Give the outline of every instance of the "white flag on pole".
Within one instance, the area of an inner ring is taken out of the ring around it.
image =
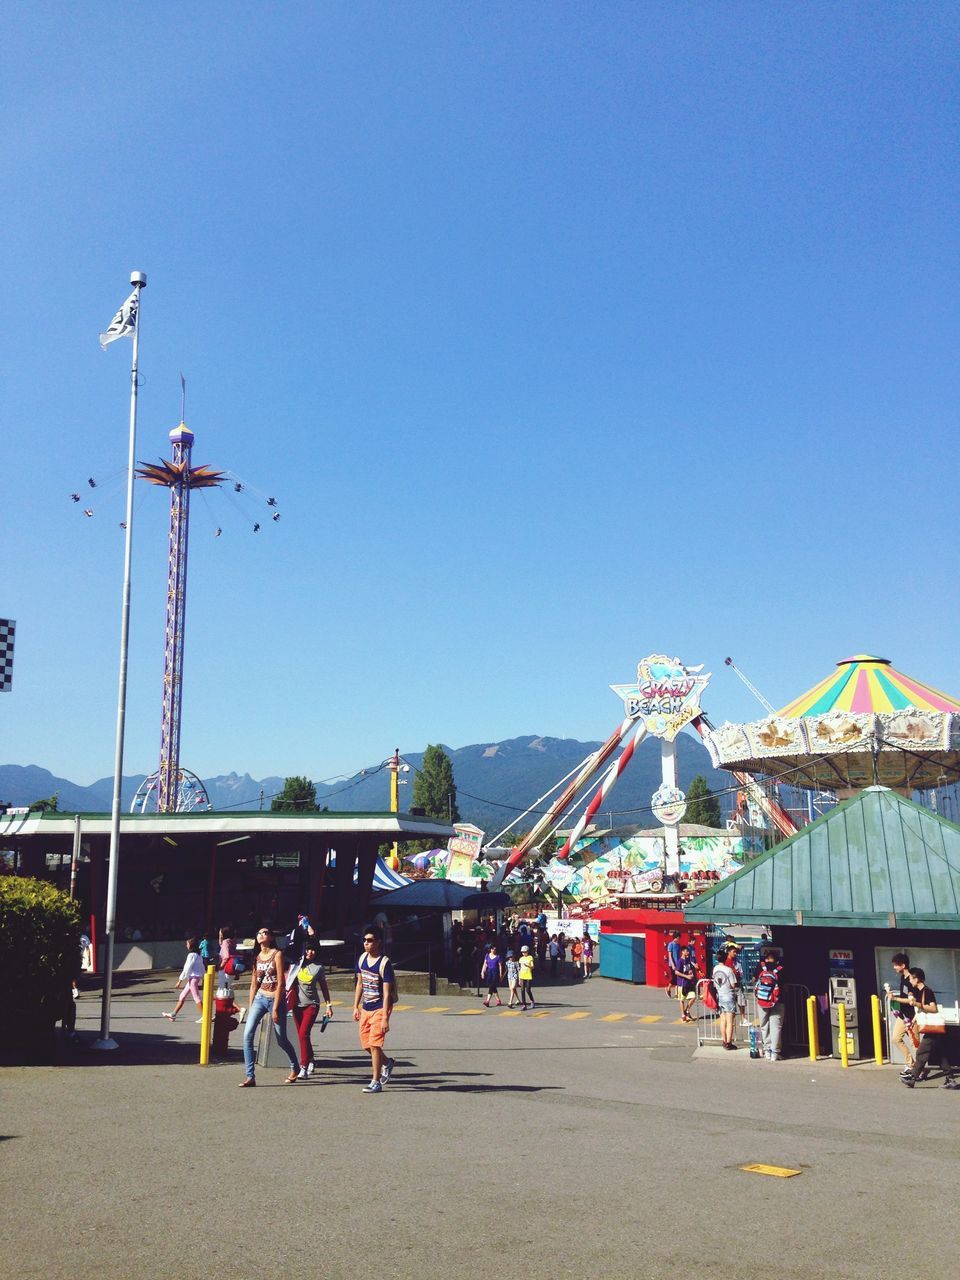
[[[106,332],[99,335],[101,348],[105,351],[108,344],[121,337],[132,336],[136,328],[138,308],[138,290],[134,289],[113,318]]]

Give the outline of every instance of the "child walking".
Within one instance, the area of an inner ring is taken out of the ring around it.
[[[488,988],[488,993],[483,1002],[485,1007],[489,1007],[491,999],[495,997],[497,1006],[503,1005],[498,993],[499,984],[503,978],[503,965],[498,953],[497,944],[491,944],[484,960],[483,967],[483,976]]]
[[[173,1012],[162,1011],[162,1017],[174,1022],[188,995],[192,997],[198,1008],[203,1008],[199,985],[204,976],[204,967],[199,951],[199,942],[196,937],[186,939],[187,958],[176,984],[177,989],[184,986]]]
[[[526,1009],[528,1005],[535,1007],[536,1003],[533,993],[533,983],[534,959],[528,946],[522,946],[519,961],[520,986],[521,1008]]]
[[[514,1007],[514,1003],[520,1005],[519,984],[519,965],[512,950],[508,950],[506,954],[506,978],[509,990],[508,1008]]]

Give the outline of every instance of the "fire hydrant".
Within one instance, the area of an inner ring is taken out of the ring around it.
[[[233,965],[233,956],[227,960],[225,967],[218,972],[214,1000],[215,1011],[213,1028],[212,1049],[213,1056],[226,1057],[228,1050],[229,1035],[239,1024],[236,1016],[240,1011],[234,1000],[233,985],[230,970]]]

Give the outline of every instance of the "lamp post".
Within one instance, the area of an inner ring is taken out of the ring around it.
[[[399,812],[399,785],[406,785],[406,780],[401,780],[399,774],[409,772],[410,767],[406,762],[402,761],[399,752],[399,748],[395,748],[395,752],[388,760],[386,766],[390,773],[390,811],[395,814]],[[400,865],[398,840],[394,840],[392,846],[390,857],[390,864],[393,870],[399,870]]]

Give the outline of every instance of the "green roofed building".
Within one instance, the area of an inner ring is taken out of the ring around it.
[[[960,995],[960,828],[887,788],[876,786],[863,790],[690,903],[683,914],[688,922],[770,927],[774,944],[783,949],[786,980],[806,985],[812,994],[825,995],[837,952],[851,951],[861,1029],[869,1024],[870,995],[881,993],[883,981],[895,982],[889,959],[897,950],[909,953],[911,964],[922,966],[942,1005],[955,1006]]]

